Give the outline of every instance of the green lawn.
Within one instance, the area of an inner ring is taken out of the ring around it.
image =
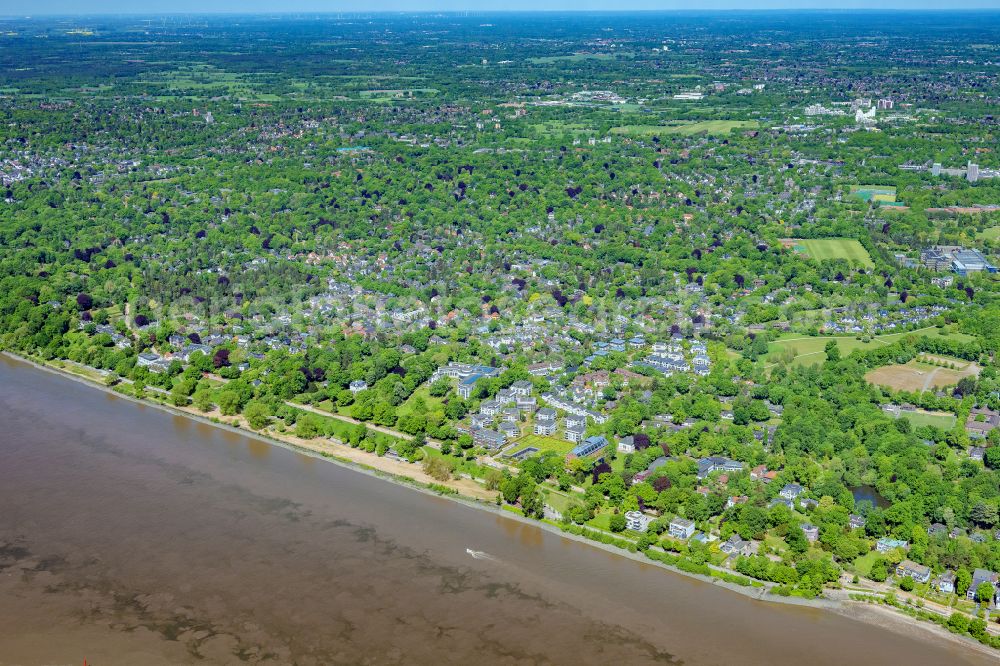
[[[907,418],[913,427],[930,426],[945,430],[949,430],[954,427],[956,420],[955,415],[948,412],[930,412],[919,411],[915,412],[904,412],[899,416]]]
[[[416,404],[422,399],[426,407],[425,413],[438,412],[444,412],[443,398],[431,396],[427,384],[417,388],[404,403],[397,408],[397,415],[400,416],[407,414],[412,413]]]
[[[615,54],[603,53],[581,53],[568,55],[554,56],[546,56],[529,58],[528,62],[532,64],[550,64],[564,62],[577,63],[588,60],[597,60],[612,59],[615,55],[624,56],[629,56],[634,54],[623,52]]]
[[[508,449],[510,453],[515,453],[527,447],[534,447],[538,449],[540,453],[554,452],[564,456],[574,448],[575,444],[555,437],[530,434],[515,440],[514,444]],[[522,428],[527,427],[522,423]]]
[[[875,560],[883,556],[882,554],[874,550],[855,560],[852,566],[857,573],[865,577],[870,575],[871,568]]]
[[[596,134],[596,130],[592,127],[584,123],[570,122],[559,120],[547,120],[530,126],[537,134],[550,137],[568,134],[575,136],[588,136]]]
[[[802,252],[808,257],[819,261],[840,259],[844,259],[857,262],[866,267],[875,267],[867,251],[858,240],[849,238],[824,238],[822,239],[796,239],[795,249]]]
[[[781,553],[787,550],[787,545],[784,538],[771,534],[765,536],[764,542],[768,547],[777,552]]]
[[[987,240],[995,242],[1000,241],[1000,226],[993,226],[985,229],[977,234],[976,238],[979,240]]]
[[[610,523],[611,511],[603,510],[596,514],[594,518],[586,523],[586,525],[610,532]]]
[[[633,136],[651,136],[665,134],[694,135],[702,132],[712,135],[718,135],[727,134],[734,129],[757,127],[757,123],[753,121],[742,121],[713,120],[707,121],[686,122],[682,121],[667,125],[630,125],[611,128],[611,133]]]
[[[944,336],[939,335],[941,329],[932,326],[912,331],[876,336],[869,342],[862,341],[853,336],[804,336],[792,333],[783,336],[769,345],[769,352],[764,361],[768,364],[776,363],[779,357],[788,349],[794,350],[796,355],[792,365],[805,365],[821,363],[825,360],[825,345],[832,340],[836,341],[842,355],[846,355],[857,349],[868,349],[893,343],[908,335],[920,335],[928,337],[938,337],[959,342],[969,342],[975,338],[966,334],[950,331]]]
[[[582,503],[568,494],[554,489],[542,487],[542,491],[545,503],[549,505],[564,515],[571,507],[582,505]]]

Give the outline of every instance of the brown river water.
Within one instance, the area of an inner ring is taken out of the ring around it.
[[[762,602],[574,541],[520,521],[419,492],[303,454],[133,402],[0,356],[0,664],[167,664],[749,664],[886,664],[929,665],[998,663],[994,657],[941,638],[920,626],[889,629],[826,610]],[[466,548],[484,552],[477,560]]]

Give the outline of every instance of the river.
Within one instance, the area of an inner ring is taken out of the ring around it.
[[[506,517],[419,492],[303,454],[133,402],[0,355],[0,664],[160,664],[215,663],[310,664],[811,664],[986,664],[996,660],[918,628],[898,632],[821,609],[766,603],[619,556]],[[487,554],[477,559],[466,554],[467,547]]]

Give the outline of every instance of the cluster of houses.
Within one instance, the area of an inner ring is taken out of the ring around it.
[[[669,375],[677,373],[693,372],[700,376],[708,375],[711,369],[711,362],[704,343],[700,341],[693,341],[690,346],[690,362],[685,355],[683,347],[675,340],[668,343],[657,343],[652,346],[652,353],[641,360],[634,361],[633,365],[637,367],[649,367]]]
[[[876,311],[860,313],[853,313],[843,309],[834,309],[834,315],[824,323],[822,330],[827,333],[853,334],[866,332],[873,333],[882,333],[899,329],[908,329],[923,323],[940,315],[947,311],[947,307],[940,305],[906,307],[892,310],[881,308]]]
[[[992,430],[1000,425],[1000,412],[991,409],[987,407],[974,407],[970,412],[965,425],[966,430],[971,438],[980,439],[985,439]],[[981,453],[978,460],[982,460]]]
[[[533,388],[531,382],[524,380],[513,382],[509,388],[500,390],[494,399],[482,401],[479,412],[470,416],[470,429],[474,443],[492,450],[501,448],[510,440],[515,439],[522,434],[520,424],[522,416],[534,413],[537,408],[537,401],[531,394]],[[469,377],[483,376],[472,373]],[[463,386],[460,380],[459,389]]]

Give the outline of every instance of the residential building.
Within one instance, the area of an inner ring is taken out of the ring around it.
[[[720,551],[728,555],[733,556],[750,555],[753,551],[753,543],[742,539],[738,534],[733,534],[729,539],[720,546]]]
[[[675,538],[684,539],[690,538],[694,533],[695,529],[695,525],[694,521],[678,517],[672,520],[669,525],[668,530],[669,535]]]
[[[520,428],[515,422],[502,422],[498,429],[506,438],[513,439],[520,436]]]
[[[608,444],[607,439],[603,436],[596,435],[587,438],[572,450],[569,455],[570,458],[577,458],[591,456],[603,450]]]
[[[974,407],[970,412],[966,422],[966,429],[971,438],[984,438],[995,428],[1000,425],[1000,413],[987,407]]]
[[[534,435],[549,436],[555,433],[556,429],[556,423],[555,419],[547,419],[536,417],[534,424]]]
[[[925,583],[929,581],[931,572],[930,568],[926,566],[918,564],[906,559],[899,564],[896,569],[897,576],[903,577],[908,576],[918,583]]]
[[[483,428],[473,430],[473,440],[476,445],[484,446],[490,449],[494,449],[502,447],[506,442],[506,438],[502,433],[492,430]]]
[[[880,553],[886,553],[892,550],[899,548],[906,550],[910,547],[907,541],[895,539],[887,537],[882,537],[876,543],[876,550]]]
[[[660,456],[649,464],[646,469],[638,473],[632,478],[632,485],[644,482],[653,475],[655,471],[670,461],[670,458],[664,456]]]
[[[533,387],[530,381],[524,380],[514,381],[510,388],[514,392],[515,396],[521,396],[525,397],[530,396]]]
[[[351,393],[356,394],[362,391],[367,390],[368,386],[364,380],[355,380],[350,383],[348,387]]]
[[[956,573],[950,570],[947,570],[936,579],[935,584],[938,590],[943,593],[950,594],[955,592]]]
[[[819,532],[818,527],[814,525],[809,523],[801,524],[801,528],[806,537],[809,542],[816,542],[819,537]]]
[[[785,485],[779,493],[781,497],[794,501],[805,491],[802,486],[796,483],[790,483]]]
[[[966,595],[968,600],[974,600],[976,591],[981,584],[988,583],[993,586],[993,597],[991,601],[991,605],[996,605],[998,596],[998,585],[1000,585],[1000,579],[998,579],[998,574],[988,570],[978,568],[973,571],[972,581]]]
[[[743,463],[720,456],[711,456],[698,460],[698,470],[697,479],[704,479],[710,474],[715,471],[722,471],[731,472],[738,471],[743,469]]]
[[[630,511],[625,513],[626,523],[627,529],[638,532],[643,532],[647,531],[650,523],[653,522],[654,518],[639,511]]]
[[[578,443],[583,440],[585,432],[585,428],[578,424],[567,426],[565,432],[565,437],[569,442]]]

